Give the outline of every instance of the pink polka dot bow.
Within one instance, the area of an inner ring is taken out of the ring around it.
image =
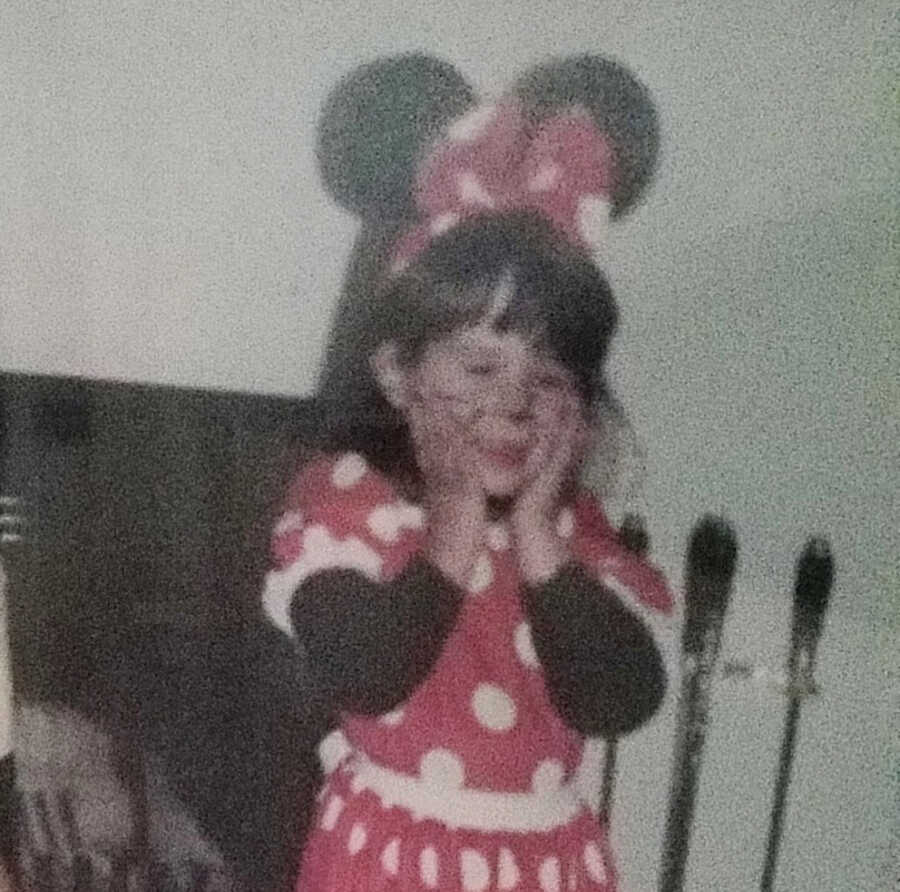
[[[404,236],[394,250],[392,272],[399,273],[437,236],[455,227],[461,221],[480,214],[530,210],[543,214],[574,244],[587,252],[602,240],[608,220],[616,174],[613,148],[586,111],[576,106],[535,125],[527,123],[519,103],[510,100],[474,109],[450,127],[444,139],[433,147],[422,163],[415,185],[415,199],[424,221]]]

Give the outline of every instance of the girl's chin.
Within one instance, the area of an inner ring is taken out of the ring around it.
[[[480,475],[483,488],[487,496],[496,499],[513,499],[522,489],[525,482],[525,469],[500,469],[489,466],[482,466]]]

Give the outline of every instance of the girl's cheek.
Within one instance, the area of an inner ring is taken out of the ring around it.
[[[568,428],[573,424],[576,414],[580,414],[578,403],[565,394],[557,392],[548,392],[538,395],[535,401],[535,416],[538,427],[542,430],[549,430],[557,433]]]
[[[564,401],[551,393],[544,392],[536,395],[534,402],[534,412],[537,423],[542,428],[557,428],[564,419]]]
[[[434,413],[444,415],[447,420],[452,420],[456,428],[463,430],[471,429],[483,414],[479,409],[479,401],[471,396],[455,393],[453,394],[445,394],[433,402],[431,408]]]
[[[470,400],[458,399],[449,408],[449,409],[457,423],[465,427],[469,427],[478,419],[479,415],[477,408]]]

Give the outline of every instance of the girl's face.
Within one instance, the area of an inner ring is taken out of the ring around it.
[[[398,397],[391,401],[407,415],[413,402],[427,416],[432,415],[450,435],[467,438],[477,473],[487,496],[508,497],[518,494],[535,474],[534,456],[540,444],[559,429],[565,412],[579,415],[579,440],[573,455],[573,467],[580,463],[588,444],[586,412],[571,373],[527,335],[496,330],[490,318],[429,343],[418,361],[406,366],[394,364],[392,371]]]

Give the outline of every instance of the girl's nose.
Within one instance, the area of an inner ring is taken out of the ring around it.
[[[500,414],[517,424],[523,424],[529,422],[533,416],[533,406],[534,398],[533,389],[526,380],[512,380],[499,387],[497,392]]]

